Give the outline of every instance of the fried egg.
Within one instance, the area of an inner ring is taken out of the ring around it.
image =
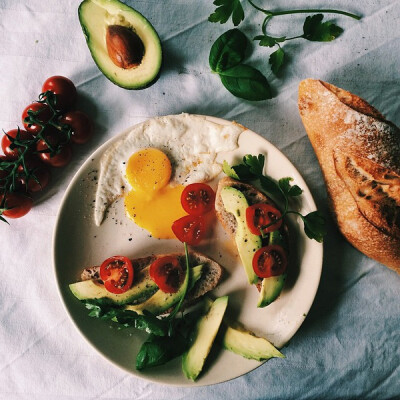
[[[108,208],[116,199],[123,196],[127,215],[139,225],[149,231],[154,237],[165,238],[172,237],[170,227],[172,222],[185,214],[180,205],[180,195],[185,185],[196,182],[204,182],[214,179],[221,171],[221,165],[215,161],[218,153],[235,150],[238,146],[238,138],[244,128],[235,124],[223,125],[210,121],[206,117],[187,114],[180,114],[149,119],[145,122],[137,125],[130,129],[117,141],[112,144],[103,154],[100,161],[100,170],[95,200],[94,219],[97,226],[101,224]],[[166,221],[163,228],[160,221]]]

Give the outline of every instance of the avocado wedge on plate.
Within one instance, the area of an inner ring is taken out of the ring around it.
[[[115,84],[126,89],[142,89],[152,84],[158,76],[162,61],[162,52],[160,40],[157,33],[151,24],[142,14],[118,0],[84,0],[80,5],[78,10],[79,18],[89,49],[94,60],[98,67],[105,76]]]

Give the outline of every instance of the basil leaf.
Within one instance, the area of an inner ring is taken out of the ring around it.
[[[283,50],[279,47],[276,51],[271,54],[269,58],[269,64],[271,65],[271,69],[272,71],[275,75],[279,75],[280,70],[284,63],[285,59],[285,54]]]
[[[245,57],[245,53],[248,43],[247,37],[238,29],[232,29],[221,35],[214,43],[211,48],[209,56],[209,64],[212,71],[220,73],[241,63]]]
[[[141,370],[147,368],[165,364],[167,362],[184,353],[188,346],[188,340],[177,332],[173,337],[167,337],[169,336],[161,337],[151,335],[146,342],[144,342],[139,351],[136,358],[136,369]]]
[[[257,69],[245,64],[241,64],[219,73],[221,80],[226,89],[231,92],[234,96],[252,101],[259,101],[272,98],[272,92],[267,80]]]
[[[343,29],[333,23],[329,21],[322,23],[323,18],[323,14],[317,14],[312,16],[308,16],[305,20],[303,27],[303,37],[310,41],[315,41],[324,42],[331,41],[338,37],[343,31]]]

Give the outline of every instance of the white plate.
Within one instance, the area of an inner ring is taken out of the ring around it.
[[[120,135],[111,139],[92,154],[75,175],[66,192],[60,210],[55,230],[53,247],[55,272],[61,297],[72,320],[83,335],[103,356],[116,365],[137,376],[159,383],[182,386],[200,386],[218,383],[240,376],[259,366],[259,362],[243,358],[228,351],[214,351],[202,375],[195,383],[186,379],[181,372],[180,357],[165,365],[141,372],[135,370],[135,360],[137,352],[146,337],[145,333],[131,329],[118,331],[110,328],[111,324],[87,316],[87,310],[69,291],[68,285],[78,280],[82,269],[87,266],[98,265],[109,256],[120,254],[134,258],[154,253],[161,253],[184,250],[182,244],[176,240],[160,240],[149,237],[147,232],[139,228],[125,216],[121,200],[114,203],[107,218],[99,228],[95,226],[93,216],[94,202],[100,157],[110,144],[119,139]],[[215,291],[216,296],[228,294],[230,313],[252,331],[267,338],[278,347],[284,346],[300,327],[310,309],[318,287],[322,265],[322,245],[306,237],[302,225],[293,219],[290,228],[294,244],[292,248],[293,260],[285,287],[280,297],[268,307],[261,309],[256,308],[258,293],[255,288],[248,285],[233,243],[218,225],[215,230],[216,238],[197,248],[217,261],[227,270],[228,277]],[[304,215],[316,209],[312,196],[300,174],[285,156],[273,145],[252,131],[246,130],[239,136],[239,148],[235,151],[219,155],[218,161],[239,162],[245,154],[266,154],[266,172],[275,179],[289,176],[304,190],[298,210]],[[222,124],[229,124],[232,122],[212,117],[206,117],[212,121]],[[270,362],[279,362],[284,369],[284,359]]]

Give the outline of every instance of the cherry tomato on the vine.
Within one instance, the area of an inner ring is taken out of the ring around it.
[[[29,105],[25,108],[22,114],[22,121],[24,126],[26,130],[34,135],[38,134],[41,131],[42,127],[40,124],[29,124],[23,121],[28,117],[28,111],[31,110],[39,113],[35,116],[40,122],[44,124],[49,121],[52,116],[52,113],[50,109],[47,104],[37,102]]]
[[[252,262],[253,269],[257,276],[261,278],[267,278],[273,276],[277,276],[282,274],[285,272],[287,265],[287,258],[286,254],[284,250],[281,246],[277,245],[269,245],[259,249],[254,255]]]
[[[129,258],[122,256],[114,256],[110,257],[103,262],[100,267],[100,278],[103,280],[105,288],[110,292],[116,294],[120,294],[126,292],[131,286],[133,281],[134,275],[134,270],[131,262]]]
[[[193,215],[202,215],[214,209],[215,194],[212,188],[208,185],[204,183],[194,183],[186,186],[182,193],[181,198],[181,203],[183,208],[188,214]]]
[[[45,167],[40,167],[32,172],[29,176],[28,180],[24,173],[18,177],[18,185],[26,189],[28,192],[35,193],[40,191],[47,187],[49,183],[51,175],[50,171]]]
[[[196,216],[191,215],[187,215],[175,221],[172,225],[172,230],[177,238],[181,241],[194,246],[200,243],[207,235],[208,225],[206,217],[202,215]]]
[[[2,216],[10,218],[19,218],[27,214],[31,210],[33,203],[32,199],[24,194],[15,192],[10,192],[5,195],[5,201],[4,198],[4,194],[0,194],[0,208],[6,208],[1,214]]]
[[[267,233],[278,230],[282,224],[282,219],[279,220],[278,219],[281,217],[280,211],[271,205],[263,203],[258,203],[247,207],[246,212],[246,219],[247,225],[249,229],[253,234],[257,235],[261,235],[261,229],[265,233]],[[262,227],[274,222],[277,219],[278,221],[267,228],[262,229]]]
[[[42,88],[42,92],[51,91],[56,95],[56,109],[65,112],[71,109],[74,105],[76,101],[77,95],[77,91],[75,86],[71,80],[65,77],[61,76],[52,76],[45,81]]]
[[[18,133],[18,129],[13,129],[9,131],[8,130],[7,135],[2,136],[1,142],[1,146],[4,153],[10,160],[14,160],[18,158],[20,151],[24,147],[17,147],[13,149],[9,148],[12,143],[8,136],[15,139],[16,138]],[[19,134],[18,138],[22,141],[31,139],[32,135],[26,131],[24,130],[19,130]]]
[[[36,147],[39,156],[43,162],[53,167],[63,167],[67,165],[70,161],[72,157],[72,150],[70,145],[66,144],[62,145],[61,149],[58,153],[51,156],[51,152],[46,152],[49,148],[44,140],[39,140]],[[46,138],[51,146],[56,146],[58,141],[56,138],[55,140],[53,135]]]
[[[177,257],[169,256],[165,256],[156,259],[151,265],[149,271],[150,276],[160,289],[162,291],[166,293],[176,293],[183,282],[185,276],[185,272]]]
[[[93,127],[91,119],[84,113],[80,111],[70,111],[61,117],[59,122],[65,124],[70,125],[72,129],[71,141],[78,144],[83,144],[87,142],[91,138],[93,131]]]

